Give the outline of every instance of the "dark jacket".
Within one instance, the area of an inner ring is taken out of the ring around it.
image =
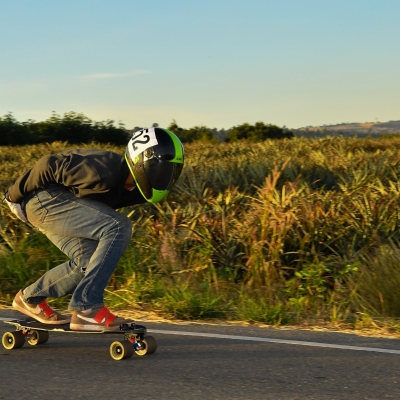
[[[123,207],[146,202],[137,187],[132,191],[125,190],[124,185],[129,173],[129,169],[123,155],[109,151],[88,149],[76,149],[42,157],[32,168],[27,171],[9,188],[8,192],[13,202],[19,203],[33,191],[56,184],[64,187],[77,197],[93,199],[106,204],[115,209]]]

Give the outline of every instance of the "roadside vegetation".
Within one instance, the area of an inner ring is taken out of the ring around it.
[[[229,142],[196,141],[185,145],[186,164],[181,177],[170,195],[162,204],[138,206],[120,210],[131,218],[134,227],[131,245],[123,257],[109,284],[106,301],[113,309],[152,313],[165,318],[189,320],[210,319],[253,322],[277,325],[291,324],[384,329],[394,334],[400,332],[397,320],[400,315],[400,139],[394,137],[379,139],[360,139],[337,136],[318,139],[297,138],[256,142],[247,139]],[[35,280],[46,270],[65,260],[65,256],[41,234],[12,215],[3,202],[0,206],[0,296],[2,304],[9,305],[16,291]],[[0,186],[5,189],[28,167],[44,155],[72,147],[65,142],[55,142],[51,144],[0,147]],[[106,148],[122,153],[125,147],[91,142],[80,147]],[[61,308],[68,304],[65,299],[54,303]]]

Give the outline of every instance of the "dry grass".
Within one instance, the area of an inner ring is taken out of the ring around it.
[[[256,143],[243,142],[228,144],[194,143],[186,146],[186,163],[182,176],[166,201],[156,206],[148,205],[120,211],[129,215],[134,225],[132,244],[122,259],[111,281],[105,300],[116,309],[133,311],[139,315],[178,320],[218,319],[223,321],[304,327],[308,324],[326,329],[374,330],[396,335],[398,330],[396,318],[400,317],[400,297],[396,290],[400,282],[398,264],[400,186],[399,178],[400,140],[345,139],[340,136],[318,140],[298,139]],[[0,272],[0,290],[4,304],[16,289],[34,280],[45,270],[55,265],[63,256],[38,233],[18,220],[2,205],[0,209],[0,259],[4,267]],[[21,172],[21,166],[28,167],[43,155],[70,147],[65,142],[48,145],[0,148],[0,159],[4,167],[0,174],[0,182],[5,189]],[[113,147],[114,151],[123,152],[123,148]],[[94,144],[85,147],[108,147]],[[66,306],[66,302],[58,301],[57,305]]]

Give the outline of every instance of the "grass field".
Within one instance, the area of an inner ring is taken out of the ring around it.
[[[167,318],[188,320],[209,319],[256,322],[276,325],[301,324],[385,329],[395,334],[400,332],[397,320],[400,316],[400,138],[368,139],[330,137],[316,140],[302,138],[258,143],[247,142],[211,144],[198,142],[185,146],[186,162],[181,178],[167,200],[157,205],[138,206],[120,210],[131,218],[134,229],[132,242],[119,264],[106,292],[106,302],[111,308],[147,312]],[[4,203],[0,206],[0,296],[2,304],[8,304],[18,289],[34,281],[46,270],[65,260],[65,256],[41,234],[14,217]],[[71,147],[63,142],[44,145],[0,148],[1,171],[0,176],[1,187],[6,189],[20,173],[43,155]],[[122,153],[123,148],[92,144],[81,147],[107,148]],[[54,302],[58,307],[66,307],[68,301],[64,299]]]

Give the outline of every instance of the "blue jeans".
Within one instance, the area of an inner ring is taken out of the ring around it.
[[[69,257],[69,261],[61,264],[47,272],[33,284],[24,289],[24,297],[30,304],[38,304],[47,297],[61,297],[72,293],[69,310],[82,310],[104,306],[103,299],[104,290],[120,258],[125,251],[130,241],[132,233],[132,225],[130,220],[107,205],[93,200],[78,198],[64,188],[53,185],[45,189],[37,190],[30,195],[25,203],[25,209],[28,221],[43,233],[63,252]]]

